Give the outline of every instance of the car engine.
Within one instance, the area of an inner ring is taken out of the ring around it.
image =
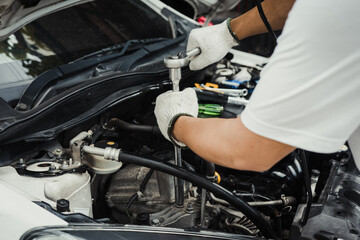
[[[335,217],[328,218],[322,213],[323,208],[338,210],[340,215],[353,211],[359,212],[359,193],[345,187],[352,184],[359,186],[359,177],[352,163],[351,153],[346,144],[334,154],[317,154],[297,149],[266,172],[253,172],[230,169],[209,163],[188,149],[182,151],[181,167],[174,165],[174,150],[172,144],[164,139],[156,125],[156,121],[153,112],[156,95],[170,88],[169,81],[160,88],[155,87],[141,94],[130,95],[125,102],[112,107],[102,114],[58,134],[57,138],[42,144],[34,151],[13,162],[12,166],[0,167],[0,181],[6,182],[30,195],[33,201],[71,223],[85,223],[128,224],[189,229],[203,229],[261,237],[300,238],[300,235],[326,237],[337,235],[329,232],[315,232],[305,225],[309,216],[328,220],[337,219],[339,228],[346,223],[352,231],[348,236],[354,237],[358,236],[359,213],[350,220]],[[229,118],[239,116],[256,86],[263,64],[249,64],[230,61],[232,55],[227,57],[209,69],[202,81],[197,81],[196,88],[200,106],[199,117],[212,117]],[[337,201],[342,198],[356,205],[348,209],[342,205],[332,206],[328,196]],[[333,181],[342,174],[347,176],[345,181]],[[225,94],[218,89],[232,90]]]

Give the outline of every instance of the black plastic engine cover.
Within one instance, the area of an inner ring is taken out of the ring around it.
[[[293,223],[290,239],[318,239],[322,240],[327,239],[360,239],[360,175],[351,158],[348,164],[345,160],[340,162],[334,161],[332,163],[333,165],[326,185],[317,203],[312,205],[310,212],[309,218],[305,226],[301,227],[300,220],[304,211],[304,205],[300,205]]]

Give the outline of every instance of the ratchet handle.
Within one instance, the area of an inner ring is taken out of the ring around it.
[[[195,48],[191,50],[181,54],[182,55],[178,57],[184,58],[188,58],[190,60],[194,57],[200,54],[201,53],[201,49],[198,47],[196,48]]]
[[[196,48],[187,52],[182,53],[178,53],[177,55],[170,56],[164,59],[165,66],[170,69],[179,69],[188,65],[192,58],[201,53],[201,52],[200,48]]]

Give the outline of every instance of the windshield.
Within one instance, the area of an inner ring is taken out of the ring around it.
[[[0,83],[0,89],[16,84],[20,82],[29,84],[33,79],[45,71],[57,66],[64,64],[97,50],[125,42],[132,39],[158,38],[159,37],[170,38],[170,33],[167,21],[153,11],[140,1],[130,0],[112,1],[114,0],[98,0],[88,3],[86,3],[50,14],[28,24],[0,43],[0,70],[1,74]]]

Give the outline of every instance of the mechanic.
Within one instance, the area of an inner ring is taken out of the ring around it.
[[[181,146],[187,146],[200,156],[216,164],[240,170],[265,171],[297,148],[320,153],[334,153],[348,140],[359,169],[360,163],[360,107],[360,19],[358,12],[360,1],[354,0],[337,1],[333,0],[297,0],[264,0],[263,9],[273,29],[277,30],[284,27],[276,48],[267,65],[261,73],[261,78],[246,108],[238,119],[197,119],[198,110],[197,99],[194,89],[188,88],[181,92],[165,92],[157,98],[155,112],[160,129],[165,137]],[[221,59],[240,39],[267,31],[256,9],[253,9],[231,21],[208,27],[192,30],[189,37],[187,51],[199,46],[202,52],[190,64],[190,70],[199,70]]]

